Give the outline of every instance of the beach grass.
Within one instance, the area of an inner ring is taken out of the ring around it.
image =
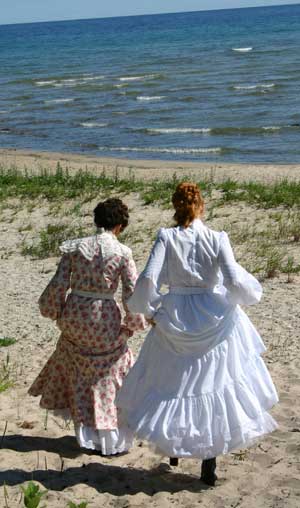
[[[1,362],[0,367],[0,393],[1,393],[12,387],[14,385],[14,381],[12,379],[12,371],[10,361],[10,357],[8,353],[7,352],[6,358]]]
[[[62,224],[48,224],[46,228],[40,231],[38,241],[29,243],[24,241],[22,246],[21,253],[24,255],[29,255],[34,258],[43,259],[52,256],[59,255],[59,247],[63,241],[73,238],[79,238],[86,235],[86,231],[80,226],[76,227],[71,225],[60,223]]]
[[[8,209],[5,219],[8,223],[13,222],[21,208],[27,211],[26,220],[17,228],[22,237],[20,245],[22,255],[38,259],[42,259],[60,255],[59,247],[64,240],[86,236],[91,233],[91,225],[85,218],[85,203],[110,196],[125,198],[133,195],[150,213],[154,206],[162,210],[172,207],[171,201],[172,193],[180,181],[189,180],[187,176],[178,177],[175,173],[172,177],[148,180],[137,180],[132,173],[126,178],[120,176],[118,168],[111,174],[106,173],[96,174],[86,170],[80,170],[74,173],[64,168],[58,163],[55,171],[41,168],[38,173],[30,173],[26,170],[21,171],[14,167],[0,169],[0,205],[2,210]],[[299,257],[292,246],[300,241],[300,183],[286,180],[282,180],[270,183],[248,182],[239,182],[232,180],[216,181],[213,174],[209,177],[198,182],[207,204],[206,214],[208,223],[214,227],[214,220],[220,221],[217,227],[226,229],[229,233],[234,246],[240,246],[242,263],[251,271],[261,278],[271,278],[281,274],[287,274],[289,282],[300,270]],[[147,226],[143,224],[142,230],[131,226],[122,235],[121,240],[134,248],[144,242],[144,235],[153,242],[157,229],[157,223]],[[47,219],[42,228],[33,227],[35,208],[45,206]],[[249,208],[249,220],[239,220],[234,211],[239,204]]]
[[[281,206],[288,208],[295,206],[300,207],[300,182],[295,182],[284,179],[277,182],[265,184],[258,182],[244,182],[242,183],[231,180],[227,180],[217,186],[223,192],[222,200],[226,202],[239,201],[244,201],[250,204],[254,204],[265,208],[269,208]]]
[[[38,198],[43,198],[49,201],[56,201],[80,198],[83,203],[96,197],[100,194],[110,194],[114,193],[125,194],[135,192],[139,194],[145,205],[160,203],[166,206],[171,205],[171,196],[177,184],[188,178],[183,176],[179,179],[177,175],[168,179],[138,180],[132,175],[126,178],[121,178],[116,170],[113,176],[107,175],[104,170],[99,176],[83,169],[72,175],[67,168],[65,170],[58,162],[55,173],[42,168],[38,174],[29,173],[28,170],[21,171],[16,168],[0,167],[0,199],[2,203],[9,198],[17,197],[31,201]],[[213,189],[219,191],[220,197],[215,206],[239,201],[265,208],[272,208],[280,206],[287,208],[300,207],[300,182],[294,182],[287,180],[283,180],[273,183],[245,182],[239,182],[229,179],[219,182],[215,181],[211,178],[197,182],[206,197],[211,195]]]

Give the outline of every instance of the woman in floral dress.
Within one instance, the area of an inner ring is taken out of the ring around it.
[[[118,199],[109,199],[98,204],[94,211],[95,223],[98,229],[94,236],[64,242],[60,248],[63,255],[54,276],[40,297],[39,304],[42,315],[56,321],[61,334],[54,352],[31,387],[29,393],[34,396],[41,396],[41,407],[69,416],[73,419],[78,442],[81,447],[99,450],[104,456],[128,451],[132,443],[132,434],[127,427],[119,427],[115,400],[116,394],[122,384],[123,379],[133,364],[133,355],[126,342],[134,331],[144,329],[145,323],[142,315],[129,313],[126,303],[133,291],[137,276],[135,264],[130,249],[118,241],[117,236],[128,224],[128,207]],[[120,278],[122,282],[122,298],[125,315],[122,324],[120,308],[114,299]]]

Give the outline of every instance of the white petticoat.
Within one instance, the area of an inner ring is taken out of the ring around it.
[[[125,427],[113,430],[99,430],[81,425],[75,425],[75,431],[77,440],[80,447],[100,451],[102,455],[113,455],[118,453],[122,453],[129,450],[132,446],[133,442],[133,433],[129,429]]]
[[[278,400],[277,393],[267,369],[260,355],[265,349],[261,339],[245,313],[237,306],[234,318],[235,323],[228,337],[204,355],[200,356],[178,354],[167,347],[155,327],[149,333],[136,363],[126,378],[117,398],[117,405],[121,408],[123,421],[142,439],[147,439],[164,455],[176,457],[194,457],[205,459],[229,452],[234,449],[248,446],[259,437],[276,429],[278,425],[267,412]]]
[[[99,451],[103,455],[112,455],[128,451],[133,446],[134,433],[126,426],[122,426],[117,429],[107,430],[100,430],[80,424],[74,423],[75,434],[79,447]],[[57,410],[51,411],[54,416],[61,418],[67,422],[73,421],[69,409],[63,409],[61,410]]]

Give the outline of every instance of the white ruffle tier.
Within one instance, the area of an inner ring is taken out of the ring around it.
[[[267,369],[260,355],[265,349],[262,340],[246,315],[241,309],[237,308],[236,320],[229,337],[207,353],[198,358],[190,355],[177,354],[166,347],[154,328],[148,335],[137,361],[125,380],[122,388],[117,397],[117,404],[121,408],[123,421],[142,439],[147,439],[161,452],[167,456],[209,458],[229,452],[235,448],[241,448],[249,445],[259,437],[276,429],[276,423],[267,412],[278,400],[277,393]]]
[[[133,445],[134,434],[128,427],[124,426],[117,429],[107,430],[99,430],[80,424],[74,423],[75,434],[79,447],[99,451],[103,455],[112,455],[128,451]],[[70,422],[72,419],[69,409],[65,409],[61,410],[55,410],[50,412],[56,417],[62,418],[66,422]]]
[[[133,433],[128,428],[124,427],[113,430],[98,430],[82,425],[75,425],[75,431],[77,440],[80,447],[99,451],[103,455],[113,455],[118,453],[122,453],[129,450],[132,446],[133,442]]]

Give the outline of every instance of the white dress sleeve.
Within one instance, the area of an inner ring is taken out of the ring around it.
[[[227,297],[231,304],[251,305],[259,302],[262,295],[262,288],[257,279],[244,269],[235,259],[228,236],[224,231],[220,235],[220,242],[218,258],[219,265],[223,278],[223,284],[227,291]]]
[[[163,281],[165,266],[166,242],[166,237],[163,229],[160,229],[155,242],[153,246],[145,268],[138,278],[133,294],[127,302],[127,305],[131,312],[144,314],[148,318],[152,317],[161,303],[161,295],[159,291]]]

